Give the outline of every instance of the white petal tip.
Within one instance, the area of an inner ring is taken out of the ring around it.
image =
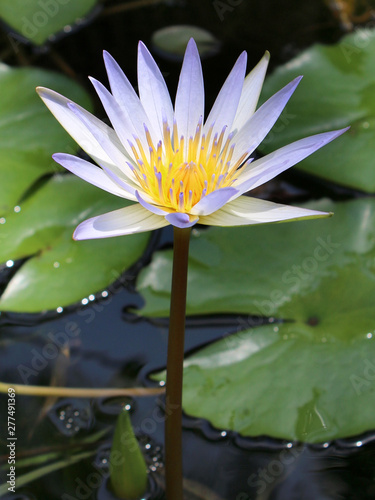
[[[36,92],[39,96],[39,97],[43,99],[45,97],[49,95],[52,95],[50,94],[54,92],[49,89],[41,86],[39,86],[35,88]]]
[[[77,227],[72,236],[72,238],[74,241],[79,241],[83,239],[84,238],[80,238],[79,235],[80,231],[77,231],[78,228]]]
[[[61,160],[64,154],[62,153],[55,153],[53,154],[52,155],[52,159],[57,162],[59,162],[59,160]]]

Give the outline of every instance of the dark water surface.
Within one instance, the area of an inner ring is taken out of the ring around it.
[[[96,300],[77,309],[38,317],[2,314],[1,319],[1,380],[11,383],[26,383],[34,385],[49,385],[57,375],[61,384],[70,387],[101,387],[155,385],[147,377],[148,373],[165,365],[167,342],[167,320],[152,324],[129,313],[127,308],[141,304],[141,299],[132,291],[133,273],[129,273],[114,285],[107,298]],[[263,499],[296,500],[350,499],[369,500],[375,497],[375,434],[319,445],[307,445],[272,439],[267,437],[245,438],[235,433],[214,429],[206,421],[185,416],[183,440],[185,477],[197,483],[201,483],[215,491],[219,498],[231,500]],[[45,400],[41,398],[17,396],[17,431],[20,457],[37,449],[48,451],[65,447],[69,453],[69,444],[115,423],[116,416],[122,407],[129,405],[135,431],[140,438],[150,469],[157,478],[162,471],[163,455],[163,396],[138,398],[84,399],[59,399],[43,414]],[[111,431],[95,445],[95,455],[79,464],[47,476],[43,479],[18,490],[19,498],[63,498],[64,493],[74,498],[97,498],[101,500],[111,500],[105,486],[106,466],[109,455]],[[186,336],[186,350],[191,351],[202,345],[238,330],[238,318],[229,317],[189,318]],[[69,354],[66,364],[62,363],[61,345],[65,345],[68,338]],[[0,401],[4,415],[6,398],[2,394]],[[153,482],[154,492],[152,498],[158,498],[160,492]],[[170,232],[166,229],[164,241],[169,239]]]

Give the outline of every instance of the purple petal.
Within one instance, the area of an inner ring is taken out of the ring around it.
[[[238,132],[235,136],[233,140],[235,147],[232,163],[233,164],[242,157],[245,152],[251,154],[267,135],[279,117],[284,108],[300,81],[302,77],[298,77],[295,79],[274,95],[255,112]]]
[[[235,117],[240,99],[243,86],[246,69],[247,55],[244,51],[239,57],[227,78],[217,97],[210,113],[206,121],[204,130],[205,132],[214,124],[212,137],[214,137],[215,133],[220,134],[223,128],[226,127],[226,136],[231,129],[233,121]]]
[[[135,193],[137,200],[144,208],[157,215],[166,215],[168,212],[159,208],[159,207],[153,205],[142,198],[138,191],[135,192]]]
[[[157,65],[145,45],[140,41],[138,48],[138,83],[140,99],[155,132],[160,135],[160,140],[163,136],[163,124],[165,120],[171,129],[173,125],[173,109],[169,93],[163,77]]]
[[[109,177],[111,179],[121,188],[128,193],[132,195],[132,198],[128,198],[135,201],[135,195],[136,189],[131,185],[127,182],[120,178],[113,170],[114,169],[107,168],[106,166],[102,166],[103,169]]]
[[[134,127],[130,119],[129,118],[127,110],[119,105],[115,99],[107,89],[98,81],[93,78],[89,78],[94,87],[111,122],[124,148],[127,152],[129,157],[136,161],[134,157],[131,149],[129,146],[129,141],[133,141],[134,135],[138,137],[138,132]],[[143,130],[142,136],[144,136],[144,132]]]
[[[138,96],[127,78],[116,61],[108,52],[104,51],[103,55],[110,85],[113,96],[121,109],[126,114],[127,118],[131,123],[133,128],[136,132],[136,136],[140,138],[144,137],[144,123],[150,132],[152,139],[156,143],[158,139],[153,128],[149,122],[147,115]]]
[[[229,226],[250,225],[263,224],[277,222],[283,222],[291,220],[300,220],[304,219],[328,217],[333,214],[302,208],[278,204],[263,200],[246,196],[242,196],[229,203],[222,209],[209,216],[200,218],[200,224],[219,226]]]
[[[103,148],[110,158],[114,164],[118,166],[125,175],[131,180],[133,177],[131,170],[128,165],[127,161],[129,158],[117,147],[113,143],[107,135],[97,128],[87,115],[74,103],[69,103],[68,106],[79,119],[85,127],[89,130],[96,140]]]
[[[238,177],[234,187],[238,190],[238,196],[263,184],[294,165],[313,153],[345,132],[349,127],[340,130],[319,134],[302,139],[277,150],[260,159],[255,161],[248,165]]]
[[[164,218],[151,213],[138,204],[130,206],[88,219],[78,225],[74,233],[73,238],[77,240],[95,239],[126,235],[153,230],[166,226],[168,223]]]
[[[174,212],[165,216],[165,219],[171,224],[176,227],[183,228],[188,228],[194,225],[198,222],[199,218],[197,217],[189,217],[189,215],[185,213]]]
[[[261,60],[245,78],[240,100],[235,118],[232,126],[232,130],[240,130],[256,110],[257,105],[268,65],[270,56],[269,52],[266,52]]]
[[[113,130],[93,115],[76,104],[75,105],[91,124],[90,129],[82,124],[82,122],[74,112],[68,106],[73,102],[54,91],[44,88],[38,86],[37,91],[41,98],[55,117],[71,136],[91,158],[100,165],[106,164],[108,166],[114,165],[101,143],[96,140],[92,132],[94,128],[102,134],[107,136],[109,141],[114,145],[122,148],[121,144]]]
[[[111,180],[102,169],[82,159],[69,154],[57,153],[52,156],[55,161],[71,172],[89,183],[115,195],[135,201],[135,192],[133,188],[120,181],[121,185]],[[105,170],[109,173],[114,174],[108,170]]]
[[[206,196],[205,196],[195,205],[194,205],[190,211],[191,214],[200,216],[204,216],[209,215],[218,210],[224,205],[237,193],[236,189],[229,187],[225,188],[222,188],[212,192]]]
[[[190,39],[186,49],[178,86],[175,103],[175,119],[177,123],[178,131],[179,136],[183,135],[185,138],[185,153],[188,149],[189,143],[189,138],[194,136],[199,121],[204,115],[204,90],[202,70],[200,59],[197,47],[193,39]]]

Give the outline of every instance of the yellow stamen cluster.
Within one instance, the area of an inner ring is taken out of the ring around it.
[[[189,138],[188,147],[184,146],[186,140],[183,136],[179,137],[176,122],[174,125],[172,134],[168,125],[164,122],[163,133],[163,139],[155,147],[150,134],[145,126],[145,131],[149,152],[145,151],[139,138],[135,138],[135,144],[130,144],[138,168],[132,171],[141,187],[157,205],[179,212],[188,213],[191,209],[202,197],[218,189],[232,185],[238,172],[238,168],[245,159],[246,154],[231,166],[231,162],[234,150],[234,144],[231,144],[232,135],[230,133],[224,144],[225,127],[219,135],[215,134],[211,141],[213,127],[211,126],[206,134],[202,133],[202,119],[197,125],[194,137]]]

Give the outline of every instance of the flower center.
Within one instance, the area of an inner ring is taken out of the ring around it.
[[[188,213],[195,204],[199,202],[202,197],[218,189],[231,186],[235,180],[240,165],[246,158],[246,154],[232,165],[231,162],[235,145],[230,143],[234,134],[229,134],[224,143],[225,126],[220,134],[215,134],[212,139],[213,125],[209,129],[206,136],[202,131],[202,118],[197,125],[194,137],[190,137],[187,143],[184,136],[179,137],[176,122],[174,125],[172,134],[169,127],[164,122],[163,138],[155,148],[150,133],[145,125],[145,131],[149,152],[145,151],[139,138],[135,139],[135,143],[130,145],[138,167],[132,170],[142,188],[156,204],[172,210],[184,213]]]

